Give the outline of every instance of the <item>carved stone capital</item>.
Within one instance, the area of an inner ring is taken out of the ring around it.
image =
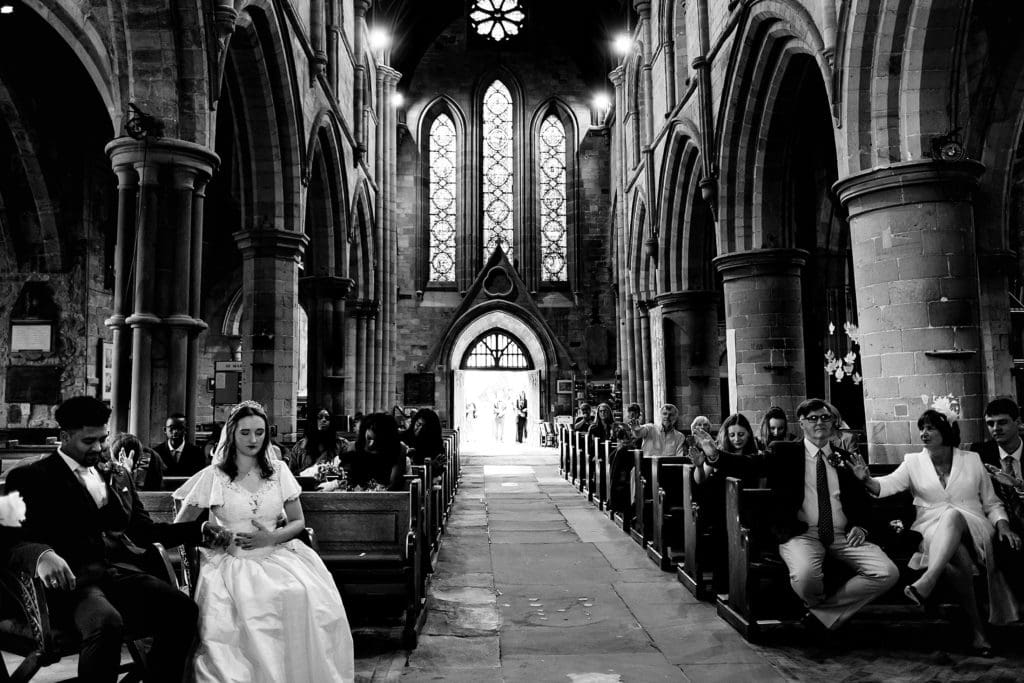
[[[727,254],[717,257],[712,261],[725,281],[735,280],[766,275],[798,275],[800,270],[806,262],[809,253],[805,250],[792,248],[780,248],[776,249],[758,249]]]
[[[293,260],[297,263],[301,262],[305,248],[309,240],[308,235],[274,228],[255,228],[248,230],[242,230],[232,234],[244,258],[271,257],[280,260]]]

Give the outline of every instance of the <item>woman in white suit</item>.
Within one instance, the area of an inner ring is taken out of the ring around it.
[[[971,653],[985,656],[991,653],[973,587],[973,580],[981,568],[986,572],[989,596],[989,623],[1003,624],[1018,619],[1017,605],[1002,575],[995,565],[993,545],[995,535],[1015,548],[1020,547],[1021,540],[1009,527],[1007,516],[977,453],[959,450],[959,435],[944,414],[934,410],[926,410],[917,422],[924,451],[906,454],[902,464],[890,475],[872,478],[862,458],[857,456],[849,463],[852,471],[876,497],[885,497],[908,489],[913,493],[917,514],[912,529],[922,534],[922,543],[908,565],[913,569],[925,569],[923,575],[905,588],[904,594],[920,606],[930,596],[940,578],[945,577],[952,586],[968,616],[972,631]]]

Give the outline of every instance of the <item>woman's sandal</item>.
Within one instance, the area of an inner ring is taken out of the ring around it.
[[[919,607],[923,609],[925,608],[925,599],[912,584],[908,584],[903,591],[904,595],[912,602]]]

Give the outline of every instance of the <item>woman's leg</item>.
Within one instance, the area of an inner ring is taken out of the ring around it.
[[[960,546],[967,532],[966,523],[958,510],[950,508],[940,517],[928,548],[928,566],[924,574],[916,581],[912,585],[921,597],[926,598],[931,594],[949,562]]]
[[[944,577],[956,594],[959,602],[965,611],[967,616],[972,635],[972,646],[977,648],[990,647],[985,630],[985,622],[979,611],[974,584],[973,562],[966,547],[960,545],[944,571]]]

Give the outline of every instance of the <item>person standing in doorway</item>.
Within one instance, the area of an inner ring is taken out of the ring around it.
[[[499,442],[503,440],[505,416],[507,408],[503,399],[499,395],[495,400],[493,405],[494,423],[494,429],[493,436],[494,440]]]
[[[517,443],[523,443],[527,436],[527,428],[528,406],[525,392],[520,392],[519,396],[516,400],[515,404],[516,416],[516,426],[517,430],[516,439]]]

